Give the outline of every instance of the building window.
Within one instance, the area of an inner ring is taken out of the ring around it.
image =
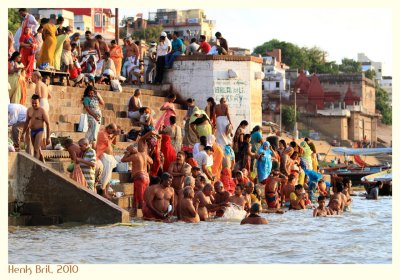
[[[276,82],[276,88],[280,88],[280,82]]]
[[[94,21],[95,27],[101,27],[101,15],[100,13],[96,13],[94,16]]]

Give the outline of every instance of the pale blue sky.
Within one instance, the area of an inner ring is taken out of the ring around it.
[[[345,57],[357,60],[357,53],[362,52],[374,61],[383,61],[383,75],[392,75],[392,13],[390,9],[332,8],[317,9],[307,8],[219,8],[211,9],[205,8],[205,13],[208,19],[216,20],[215,32],[219,30],[228,41],[231,47],[242,47],[251,49],[265,42],[274,38],[308,47],[316,46],[328,52],[328,60],[334,60],[338,62]],[[141,8],[137,9],[128,9],[120,8],[120,15],[133,16],[142,11],[146,19],[149,11],[156,11],[156,8],[152,9]],[[182,7],[178,9],[186,9]]]

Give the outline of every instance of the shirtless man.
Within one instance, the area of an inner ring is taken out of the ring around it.
[[[341,209],[340,208],[340,203],[338,199],[332,199],[330,202],[330,206],[328,207],[329,215],[341,215],[342,213]]]
[[[195,192],[202,191],[206,184],[207,183],[205,175],[200,175],[195,178],[195,185],[194,190]]]
[[[337,199],[339,202],[340,210],[343,211],[345,206],[346,201],[347,203],[347,198],[345,194],[342,193],[343,189],[343,185],[341,182],[337,182],[336,184],[336,188],[334,188],[334,193],[335,194],[331,195],[328,206],[329,208],[333,200]]]
[[[197,200],[193,203],[194,196],[194,192],[193,188],[189,187],[185,187],[183,190],[183,198],[180,203],[180,219],[185,222],[192,223],[196,223],[200,222],[200,218],[197,212],[200,200]]]
[[[129,99],[128,106],[128,117],[131,118],[133,123],[135,123],[139,121],[140,119],[140,115],[139,110],[142,106],[142,103],[140,98],[141,96],[141,91],[140,89],[136,89],[134,92],[134,95]]]
[[[32,75],[32,80],[35,84],[35,95],[38,95],[40,99],[40,107],[44,109],[48,114],[49,112],[49,104],[48,99],[50,99],[51,95],[48,90],[48,86],[42,81],[42,77],[40,72],[38,71],[34,71]]]
[[[76,163],[76,159],[81,156],[81,150],[78,144],[74,143],[72,139],[69,138],[65,140],[64,146],[67,150],[71,159],[74,163]]]
[[[350,191],[352,186],[352,182],[349,177],[345,177],[343,180],[343,189],[342,193],[346,196],[345,205],[343,210],[346,211],[350,211],[351,209],[351,205],[352,199],[350,196]]]
[[[103,39],[102,35],[99,34],[95,36],[96,41],[97,40],[99,47],[101,57],[103,57],[105,53],[105,52],[109,52],[109,48],[107,44]]]
[[[98,41],[95,39],[91,38],[91,33],[90,31],[86,31],[85,34],[85,38],[86,40],[83,45],[82,49],[82,60],[84,60],[83,58],[86,57],[85,61],[91,55],[96,55],[97,57],[97,59],[95,59],[95,63],[96,62],[101,58],[101,54]]]
[[[161,181],[159,184],[153,185],[147,188],[144,194],[143,217],[146,220],[164,221],[168,221],[173,212],[172,205],[174,205],[174,191],[171,186],[172,180],[172,176],[168,173],[164,172],[161,176]]]
[[[128,38],[126,42],[126,46],[125,47],[126,51],[125,62],[122,68],[122,76],[127,77],[127,69],[130,64],[129,57],[134,57],[133,64],[136,65],[138,64],[139,54],[139,50],[138,46],[134,43],[133,42],[131,38]]]
[[[184,181],[185,177],[190,175],[191,173],[191,166],[185,162],[185,156],[184,152],[178,152],[177,154],[176,161],[172,162],[169,168],[168,173],[172,175],[173,176],[172,187],[174,188],[175,194],[175,204],[177,205],[174,205],[175,213],[177,216],[179,210],[177,206],[178,202],[179,202],[178,197],[179,192],[183,189],[184,185]]]
[[[44,162],[44,158],[42,154],[41,149],[42,139],[45,131],[44,128],[44,124],[46,124],[46,145],[50,144],[50,131],[49,118],[47,113],[44,109],[40,107],[39,101],[40,97],[38,95],[34,94],[31,101],[32,107],[27,110],[27,115],[25,124],[24,128],[22,132],[21,138],[21,142],[29,126],[31,133],[31,141],[34,148],[34,157]],[[24,144],[29,145],[29,142]]]
[[[225,206],[228,205],[230,194],[229,192],[225,190],[222,182],[220,181],[216,181],[214,185],[215,190],[214,199],[214,203],[216,204]],[[223,208],[221,209],[216,211],[216,216],[218,217],[222,217],[224,214],[224,210]]]
[[[198,213],[201,221],[205,221],[209,216],[209,212],[213,212],[224,208],[228,204],[213,204],[214,199],[212,195],[214,191],[214,189],[212,185],[207,183],[202,191],[198,191],[195,195],[194,200],[199,200]]]
[[[131,145],[127,149],[121,161],[122,162],[132,162],[132,176],[133,180],[134,196],[133,210],[135,213],[137,209],[142,209],[144,198],[144,193],[150,182],[149,175],[147,172],[147,166],[153,163],[152,159],[148,155],[147,153],[143,152],[138,152],[138,150]]]
[[[325,206],[326,199],[325,196],[321,195],[318,198],[318,207],[314,209],[313,213],[313,217],[320,216],[325,216],[330,215],[330,212],[328,208],[326,207]]]
[[[250,207],[248,203],[248,200],[242,195],[244,187],[241,184],[237,184],[235,190],[235,194],[229,198],[229,202],[237,205],[238,206],[243,210],[248,210]]]
[[[265,182],[265,197],[268,207],[268,208],[279,209],[281,205],[280,206],[281,198],[278,193],[282,193],[282,186],[286,185],[287,181],[287,177],[277,169],[276,169],[271,172],[271,173]]]
[[[287,208],[290,204],[290,194],[295,191],[295,187],[296,177],[294,174],[290,174],[287,182],[282,188],[281,196],[281,200],[282,204],[284,203]]]
[[[73,65],[74,63],[73,61],[71,49],[72,49],[70,40],[70,36],[67,36],[63,44],[62,54],[61,59],[62,63],[67,67],[67,71],[73,69]],[[66,32],[68,35],[72,32],[72,28],[69,26],[66,27]]]
[[[260,212],[260,205],[257,203],[253,203],[251,206],[250,211],[250,215],[242,220],[241,223],[241,225],[246,224],[268,224],[268,221],[264,218],[258,215]]]

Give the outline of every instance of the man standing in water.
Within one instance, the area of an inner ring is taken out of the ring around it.
[[[197,210],[199,204],[199,200],[194,201],[193,203],[194,196],[194,192],[193,188],[189,187],[185,187],[183,190],[183,198],[180,203],[180,219],[185,222],[192,223],[196,223],[200,222],[200,219]]]
[[[34,147],[34,157],[44,162],[44,158],[41,151],[41,145],[43,136],[45,131],[44,128],[44,124],[46,124],[46,145],[50,144],[50,131],[49,118],[47,113],[44,109],[40,107],[39,101],[40,97],[38,95],[34,94],[31,101],[32,107],[27,110],[27,115],[25,125],[21,136],[22,140],[29,126],[31,133],[31,141]],[[24,144],[29,145],[29,142]]]
[[[258,215],[260,212],[260,205],[257,203],[253,203],[250,209],[250,215],[241,221],[241,225],[246,224],[268,224],[268,221],[264,218]]]
[[[164,172],[161,176],[161,181],[159,184],[153,185],[147,188],[144,195],[143,218],[147,220],[159,220],[157,221],[167,220],[173,212],[172,205],[174,205],[174,190],[171,186],[173,177],[168,173]]]
[[[148,187],[150,181],[149,176],[147,172],[147,165],[153,163],[153,161],[146,152],[140,152],[132,145],[128,147],[126,152],[120,162],[132,162],[132,173],[134,193],[133,214],[136,215],[137,209],[142,209],[143,202],[145,189]]]

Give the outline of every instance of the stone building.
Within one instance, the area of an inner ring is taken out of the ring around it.
[[[261,108],[262,98],[261,78],[262,70],[262,58],[250,56],[182,56],[177,58],[173,65],[173,70],[166,71],[164,79],[165,83],[171,84],[173,91],[185,100],[188,98],[194,98],[197,106],[203,109],[208,105],[206,101],[208,97],[213,97],[218,104],[221,97],[225,97],[230,108],[233,125],[235,130],[242,120],[248,120],[251,127],[262,124],[262,112]]]
[[[307,77],[302,70],[294,86],[297,99],[297,106],[304,117],[303,121],[310,127],[327,135],[340,140],[362,141],[365,135],[368,141],[377,142],[377,137],[376,132],[379,115],[375,114],[375,91],[374,82],[366,77],[362,74],[346,74],[332,75],[328,74],[314,75]]]

